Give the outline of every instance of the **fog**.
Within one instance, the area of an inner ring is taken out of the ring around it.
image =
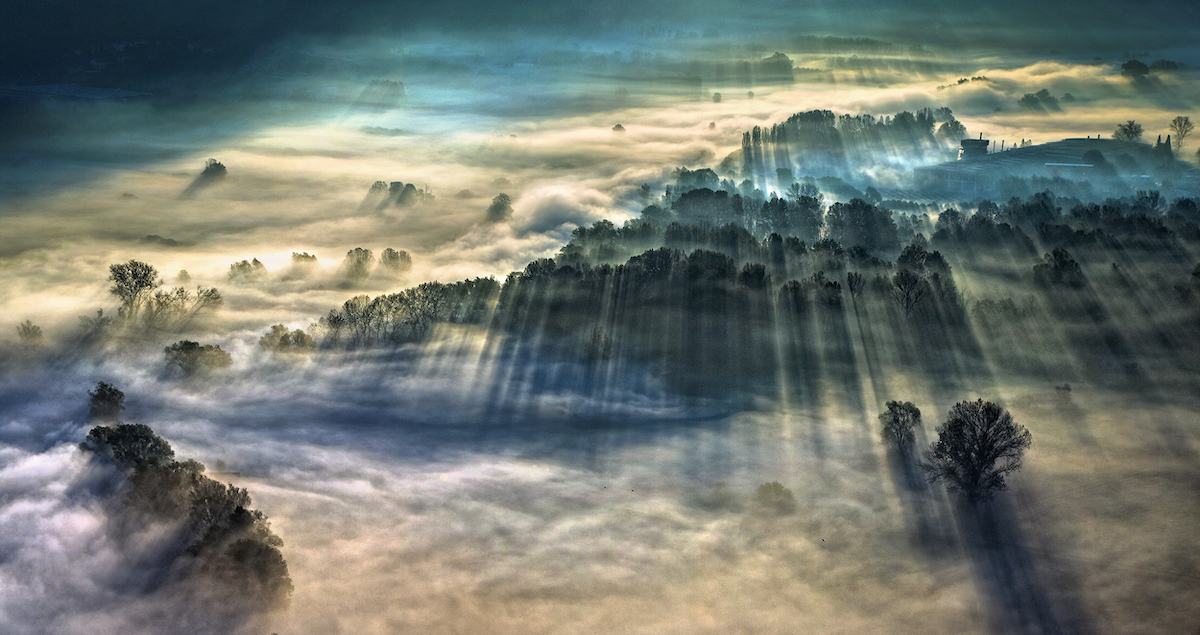
[[[1200,101],[1195,6],[1163,0],[1138,7],[1054,2],[963,10],[938,2],[777,5],[529,5],[510,12],[469,3],[356,5],[337,15],[312,7],[226,8],[238,25],[226,29],[186,7],[120,28],[98,18],[45,37],[49,16],[11,9],[29,28],[0,74],[0,632],[553,633],[601,632],[1166,633],[1195,627],[1197,494],[1197,228],[1194,136],[1160,166],[1129,147],[1114,175],[983,196],[919,191],[913,169],[955,161],[959,136],[854,145],[846,132],[841,168],[812,146],[793,146],[789,175],[748,164],[749,135],[813,110],[880,119],[947,108],[966,133],[1012,147],[1113,136],[1118,124],[1136,119],[1149,146]],[[217,480],[245,488],[279,538],[293,590],[289,602],[218,612],[225,589],[176,542],[181,520],[137,512],[138,473],[83,442],[97,424],[87,392],[103,380],[125,392],[122,422],[146,425]],[[924,415],[915,437],[923,452],[956,401],[1001,403],[1034,437],[1023,464],[993,501],[975,504],[926,480],[913,460],[881,441],[879,416],[888,401],[913,401]],[[166,288],[219,288],[220,302],[157,324],[111,292],[110,264],[149,262]],[[825,218],[814,232],[768,218],[772,195],[803,206],[802,182]],[[191,373],[162,350],[181,339],[221,347],[230,363]],[[834,214],[872,197],[890,224],[885,241]],[[683,202],[689,171],[708,168],[728,209]],[[890,285],[916,244],[923,295],[907,305]],[[480,297],[411,289],[478,278],[498,283]],[[273,324],[309,334],[293,351],[263,338]],[[1131,77],[1126,61],[1182,63]],[[379,260],[389,247],[411,258],[389,268]],[[761,492],[772,481],[790,490],[781,502]],[[360,270],[347,257],[357,247],[373,253]],[[99,309],[115,323],[87,327]],[[628,234],[601,236],[605,219]]]

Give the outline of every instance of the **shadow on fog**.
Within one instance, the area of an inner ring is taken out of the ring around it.
[[[1018,516],[1009,497],[1002,495],[988,502],[975,504],[964,503],[958,504],[955,514],[965,552],[973,566],[979,587],[988,605],[992,629],[998,633],[1053,635],[1079,634],[1084,635],[1096,632],[1074,592],[1076,587],[1071,571],[1047,546],[1041,545],[1021,528]]]

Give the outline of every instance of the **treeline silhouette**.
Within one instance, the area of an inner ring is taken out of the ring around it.
[[[390,296],[352,298],[312,329],[319,347],[349,348],[419,342],[432,336],[438,323],[479,325],[507,338],[498,354],[516,359],[575,359],[580,365],[560,368],[554,380],[590,387],[614,365],[633,363],[652,367],[684,394],[787,396],[792,402],[817,404],[822,378],[855,392],[861,373],[902,367],[946,384],[995,370],[1056,381],[1086,379],[1134,384],[1145,379],[1142,358],[1166,359],[1171,369],[1191,369],[1197,349],[1200,276],[1192,275],[1200,239],[1200,209],[1189,199],[1168,203],[1152,191],[1091,205],[1045,193],[1000,204],[984,201],[971,210],[947,209],[936,220],[894,213],[860,199],[825,207],[817,196],[761,201],[704,187],[670,195],[619,228],[607,220],[577,229],[556,258],[536,260],[501,283],[485,278],[451,284],[429,283]],[[962,294],[955,278],[977,281],[987,295]]]
[[[798,169],[800,173],[847,175],[851,169],[902,158],[906,161],[949,158],[948,149],[957,145],[967,132],[948,107],[935,109],[925,108],[916,112],[902,111],[892,116],[876,117],[872,115],[839,115],[827,110],[816,110],[793,114],[785,121],[766,128],[757,126],[743,133],[740,162],[744,174],[774,178],[782,169],[791,172]]]

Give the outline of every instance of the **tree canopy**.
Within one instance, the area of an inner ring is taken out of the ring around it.
[[[184,376],[188,377],[221,368],[229,367],[232,362],[230,355],[221,349],[219,345],[202,345],[193,341],[183,340],[164,348],[164,354],[168,370],[174,369]]]
[[[980,400],[973,402],[959,402],[950,410],[947,421],[937,428],[938,438],[926,453],[925,468],[932,482],[943,482],[953,491],[961,492],[969,501],[989,500],[995,492],[1006,488],[1005,476],[1020,469],[1024,451],[1032,444],[1032,436],[1028,430],[1015,422],[1009,412],[997,404]]]
[[[102,381],[97,383],[95,390],[88,392],[89,398],[89,420],[116,421],[125,409],[124,402],[125,397],[124,393],[111,384]]]
[[[884,443],[896,449],[901,457],[907,457],[912,448],[915,441],[915,429],[921,425],[921,412],[912,402],[889,401],[886,405],[887,410],[878,417],[882,427],[882,436]]]
[[[1141,140],[1144,130],[1142,125],[1133,120],[1129,120],[1125,123],[1118,125],[1113,135],[1114,139],[1123,141],[1136,142]]]
[[[139,310],[147,301],[154,289],[162,285],[162,281],[154,267],[146,263],[135,260],[130,260],[126,263],[112,264],[109,268],[110,274],[108,280],[113,283],[109,292],[118,297],[122,304],[119,315],[129,318],[135,318]]]

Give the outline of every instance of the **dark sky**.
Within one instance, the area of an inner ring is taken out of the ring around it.
[[[477,0],[328,2],[321,0],[113,0],[98,3],[76,0],[18,0],[0,3],[0,79],[23,84],[60,79],[67,67],[88,63],[90,54],[111,44],[145,40],[159,47],[142,65],[143,72],[165,74],[196,69],[198,53],[180,53],[189,44],[213,50],[203,60],[211,69],[234,66],[256,50],[296,36],[408,35],[414,33],[477,34],[521,40],[526,35],[556,35],[584,38],[635,32],[648,26],[686,30],[720,29],[721,34],[773,40],[806,33],[879,37],[894,42],[1019,52],[1057,50],[1093,54],[1191,49],[1200,28],[1200,3],[1190,0],[1147,0],[1136,3],[1119,0],[1027,0],[980,2],[953,0],[773,0],[751,3],[730,0],[645,2],[634,0],[539,0],[516,2]]]

